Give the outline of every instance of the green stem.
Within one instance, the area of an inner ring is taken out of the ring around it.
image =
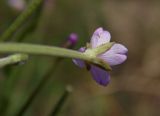
[[[1,68],[7,65],[13,64],[24,61],[28,59],[28,55],[24,54],[13,54],[15,55],[11,55],[7,57],[3,58],[0,59],[0,68]]]
[[[73,91],[72,86],[68,85],[70,86],[67,86],[63,94],[60,98],[56,105],[55,106],[55,107],[52,111],[49,116],[54,116],[58,115],[58,114],[60,111],[62,107],[66,101],[69,95],[72,91],[72,89]]]
[[[57,58],[54,65],[54,63],[53,63],[50,69],[51,70],[48,70],[46,74],[42,77],[42,81],[41,79],[40,81],[31,94],[28,98],[27,100],[21,108],[20,110],[17,114],[17,116],[23,116],[26,111],[30,106],[36,98],[38,93],[40,93],[40,92],[44,86],[46,83],[47,85],[48,80],[49,82],[50,80],[52,76],[51,76],[53,72],[54,72],[61,60],[61,58]]]
[[[40,5],[43,1],[44,0],[35,0],[31,1],[31,2],[25,11],[19,16],[18,17],[10,26],[2,35],[0,38],[0,41],[5,41],[6,40],[15,33],[20,26],[26,21],[26,19],[30,17],[31,14],[32,16],[32,14]]]
[[[111,68],[108,63],[107,63],[101,59],[97,57],[95,56],[97,55],[92,55],[92,51],[91,53],[89,49],[89,52],[87,52],[88,50],[87,51],[83,53],[76,51],[63,48],[51,46],[37,45],[32,44],[18,43],[0,43],[0,52],[3,53],[25,53],[39,55],[47,55],[54,56],[65,57],[79,59],[87,61],[99,66],[109,71],[111,70]]]
[[[35,30],[39,22],[41,14],[42,14],[43,6],[43,1],[38,7],[37,5],[37,9],[34,13],[27,21],[24,25],[23,23],[23,27],[17,31],[17,32],[12,39],[11,37],[10,40],[11,41],[13,41],[20,42],[24,40],[26,36],[32,33],[34,33]]]
[[[0,43],[0,52],[3,53],[25,53],[39,55],[44,55],[57,56],[62,57],[75,58],[84,60],[91,61],[90,57],[89,56],[77,51],[67,49],[58,47],[51,46],[37,45],[32,44],[16,43]]]

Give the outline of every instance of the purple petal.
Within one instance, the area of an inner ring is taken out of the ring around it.
[[[127,56],[123,54],[117,54],[110,50],[105,53],[101,55],[99,55],[100,58],[106,62],[111,66],[117,65],[123,63],[127,58]]]
[[[75,64],[81,68],[84,68],[85,66],[85,62],[82,60],[78,59],[74,59],[72,60],[74,63]],[[78,51],[83,52],[87,49],[85,47],[81,47]]]
[[[107,86],[110,81],[110,76],[108,72],[96,66],[92,65],[91,64],[91,68],[90,71],[93,78],[98,84],[105,86]]]
[[[78,51],[83,52],[85,52],[86,48],[85,47],[81,47]]]
[[[74,63],[75,64],[81,68],[84,68],[85,66],[85,64],[83,60],[78,59],[74,59],[72,60]]]
[[[110,50],[115,53],[120,54],[126,54],[128,51],[128,49],[124,46],[121,44],[114,44],[111,48]]]
[[[108,42],[110,42],[111,36],[109,32],[108,31],[104,31],[103,28],[100,28],[96,29],[96,30],[93,34],[92,39],[91,37],[91,42],[92,48],[94,48],[100,45],[104,44]]]

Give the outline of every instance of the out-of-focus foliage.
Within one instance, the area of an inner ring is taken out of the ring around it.
[[[70,96],[60,113],[61,116],[107,116],[105,115],[114,116],[160,116],[159,106],[160,108],[160,70],[160,24],[160,1],[156,0],[151,1],[133,0],[76,0],[45,0],[41,14],[38,20],[37,25],[33,31],[25,36],[21,42],[25,42],[60,46],[66,39],[69,34],[73,32],[78,33],[80,39],[76,49],[85,44],[90,38],[93,32],[96,28],[101,26],[111,32],[112,37],[112,41],[117,41],[126,45],[129,50],[127,62],[120,66],[114,68],[111,75],[111,83],[105,88],[98,85],[92,80],[90,74],[86,70],[77,68],[71,61],[71,59],[65,59],[58,63],[53,70],[52,77],[27,111],[25,116],[46,116],[50,112],[62,93],[66,85],[69,84],[73,85],[74,91]],[[0,78],[0,85],[6,98],[9,99],[6,111],[8,116],[14,115],[17,112],[51,66],[55,62],[54,58],[38,56],[31,56],[25,65],[6,67],[5,69],[1,69]],[[0,0],[0,33],[2,34],[4,31],[14,20],[21,12],[14,10],[8,6],[6,0]]]

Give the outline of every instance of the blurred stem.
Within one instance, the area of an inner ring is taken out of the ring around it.
[[[67,86],[63,94],[57,103],[55,107],[52,111],[50,115],[48,116],[56,116],[60,111],[62,107],[67,99],[69,95],[72,91],[72,87],[71,86]]]
[[[0,41],[5,41],[15,33],[20,26],[24,23],[26,22],[24,21],[28,20],[26,19],[30,17],[35,10],[39,7],[43,0],[32,0],[28,7],[27,8],[24,12],[21,13],[23,14],[19,14],[21,15],[17,17],[17,18],[10,26],[2,35],[0,38]]]
[[[37,5],[37,10],[35,12],[30,18],[23,26],[21,29],[19,29],[15,36],[12,38],[10,39],[13,41],[19,41],[17,42],[23,41],[26,36],[27,35],[31,33],[33,33],[36,28],[40,18],[42,9],[44,8],[42,8],[43,6],[43,1],[38,7]]]
[[[27,109],[32,104],[35,99],[37,95],[42,89],[47,82],[48,82],[51,77],[51,75],[52,75],[55,68],[57,68],[57,66],[60,62],[62,59],[61,58],[57,58],[55,61],[55,64],[52,64],[51,68],[46,73],[42,78],[42,81],[41,79],[39,84],[38,82],[38,84],[29,97],[25,103],[21,108],[19,112],[18,111],[17,116],[21,116],[24,115],[24,114]]]
[[[33,102],[36,98],[37,94],[41,91],[45,84],[49,81],[52,76],[52,75],[60,62],[64,59],[62,58],[57,58],[53,61],[55,62],[52,62],[51,67],[47,71],[38,84],[29,97],[21,108],[19,112],[18,113],[17,112],[18,116],[22,116],[29,107]]]
[[[15,55],[11,55],[7,57],[3,58],[0,59],[0,68],[1,68],[7,65],[14,64],[20,62],[22,62],[28,59],[28,55],[26,54],[13,54]]]

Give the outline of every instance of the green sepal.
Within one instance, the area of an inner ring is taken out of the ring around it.
[[[94,65],[95,65],[101,68],[106,70],[107,71],[111,71],[112,69],[109,64],[102,60],[102,59],[97,58],[93,60]]]
[[[111,48],[115,43],[116,42],[110,42],[103,44],[95,48],[92,48],[92,51],[97,55],[102,54]]]

